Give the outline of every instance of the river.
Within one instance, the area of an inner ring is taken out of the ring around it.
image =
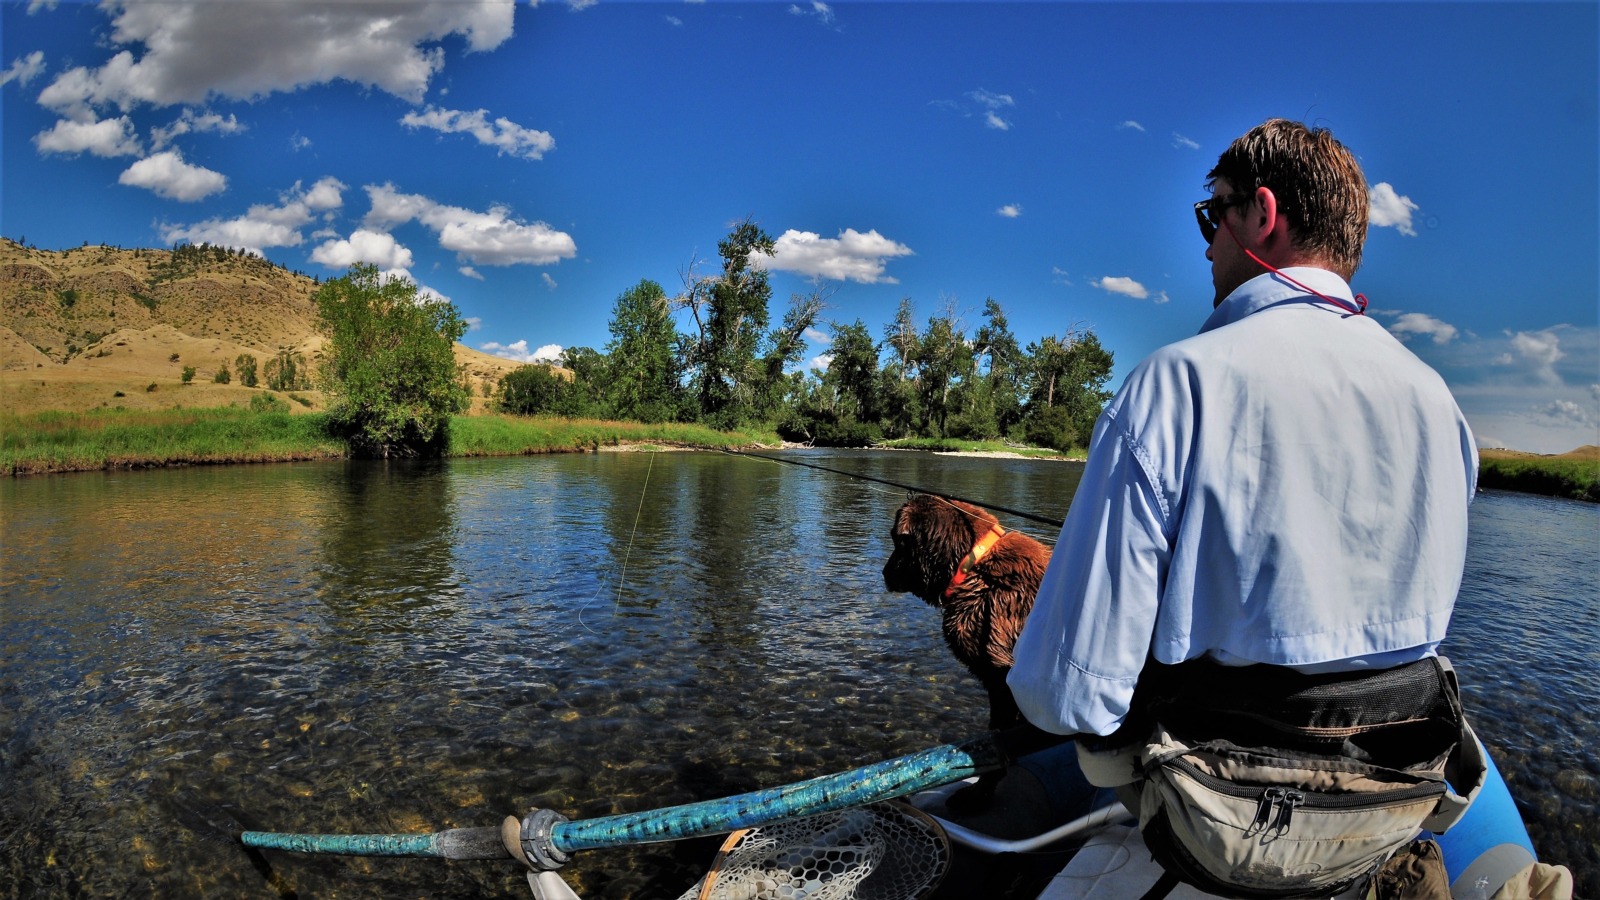
[[[247,855],[228,830],[415,832],[490,824],[538,805],[583,818],[710,798],[841,770],[981,732],[987,711],[982,692],[942,645],[935,609],[881,587],[889,519],[905,491],[807,469],[710,453],[595,453],[434,463],[320,463],[217,467],[5,479],[0,494],[0,897],[518,897],[528,892],[513,867],[497,863]],[[1447,651],[1461,671],[1468,708],[1511,785],[1541,855],[1578,873],[1580,896],[1600,896],[1600,738],[1592,711],[1600,694],[1600,506],[1492,491],[1473,504],[1468,568]],[[1077,464],[884,452],[805,451],[793,457],[1056,517],[1063,515],[1082,468]],[[675,897],[704,872],[716,840],[580,853],[564,873],[586,898]],[[1051,529],[1001,517],[1050,540]]]

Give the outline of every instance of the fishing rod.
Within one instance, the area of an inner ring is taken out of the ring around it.
[[[1027,520],[1057,528],[1062,528],[1063,520],[1051,518],[937,491],[933,491],[902,483],[854,472],[832,468],[802,461],[722,448],[721,452],[732,455],[783,463],[841,475],[862,480],[970,504],[994,511],[1003,512]]]

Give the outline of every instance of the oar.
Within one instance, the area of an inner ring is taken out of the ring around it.
[[[947,744],[845,772],[721,799],[581,821],[570,821],[549,811],[536,811],[519,822],[513,816],[499,828],[465,828],[429,834],[326,835],[248,831],[240,839],[249,847],[338,855],[467,859],[517,858],[535,868],[555,869],[576,851],[682,839],[732,831],[898,797],[1002,768],[1007,760],[1064,740],[1026,727],[1003,733],[990,733],[956,744]]]

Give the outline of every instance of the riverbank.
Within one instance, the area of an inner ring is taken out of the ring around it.
[[[280,408],[258,410],[241,407],[197,409],[139,410],[109,409],[80,412],[46,412],[23,415],[0,414],[0,474],[19,475],[174,466],[336,459],[348,456],[345,444],[325,434],[322,414],[292,413]],[[651,445],[713,449],[780,445],[777,435],[757,432],[719,432],[699,426],[489,415],[459,416],[452,420],[451,456],[466,457],[585,451],[627,445]]]
[[[183,409],[101,409],[79,412],[0,413],[0,474],[18,475],[191,465],[273,462],[344,458],[346,446],[325,434],[320,412],[290,412],[286,400],[254,405]],[[455,417],[452,421],[451,457],[521,455],[635,447],[722,449],[783,446],[777,434],[757,431],[719,432],[702,426],[676,423],[654,424],[484,414]],[[1506,450],[1482,450],[1479,486],[1600,502],[1600,447],[1588,446],[1561,455],[1545,456]],[[896,441],[884,448],[969,455],[1081,460],[1083,455],[999,443],[927,439]]]
[[[1600,503],[1600,446],[1588,445],[1560,455],[1540,455],[1508,450],[1485,449],[1480,451],[1479,488],[1502,489]]]

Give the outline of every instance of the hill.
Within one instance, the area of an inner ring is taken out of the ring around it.
[[[260,369],[281,353],[316,363],[323,341],[316,332],[313,296],[320,282],[251,254],[205,245],[165,250],[88,246],[59,251],[38,250],[0,237],[0,408],[17,414],[47,409],[78,410],[120,405],[134,408],[244,404],[261,389],[212,382],[222,367],[234,369],[241,354],[254,356]],[[484,387],[521,365],[456,344],[455,354],[472,390],[475,409],[484,407]],[[320,393],[309,390],[295,392],[309,408],[321,407]],[[191,384],[181,382],[185,366],[197,370]]]

